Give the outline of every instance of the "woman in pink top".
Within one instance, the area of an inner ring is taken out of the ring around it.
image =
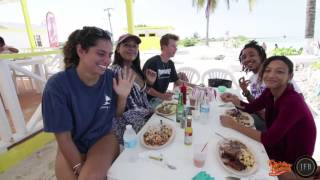
[[[279,161],[285,161],[289,163],[294,163],[297,158],[303,155],[307,155],[312,156],[314,149],[316,137],[316,126],[312,115],[302,96],[297,93],[289,82],[293,76],[293,64],[286,56],[274,56],[267,59],[263,66],[259,77],[263,80],[267,87],[260,96],[249,104],[239,100],[237,96],[227,93],[222,95],[222,99],[226,102],[231,102],[236,106],[249,113],[257,111],[265,108],[267,131],[261,132],[254,129],[245,127],[236,122],[230,116],[221,116],[220,119],[223,126],[231,128],[244,134],[262,143],[264,146],[270,158]]]

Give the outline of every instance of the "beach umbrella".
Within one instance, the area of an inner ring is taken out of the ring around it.
[[[11,3],[20,2],[22,11],[23,13],[25,24],[28,36],[28,38],[31,49],[35,49],[36,48],[36,44],[34,38],[33,39],[34,35],[33,32],[29,15],[27,5],[27,0],[0,0],[0,5],[3,4]]]

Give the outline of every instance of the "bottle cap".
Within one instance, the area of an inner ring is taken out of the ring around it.
[[[126,129],[132,129],[132,125],[131,124],[127,124],[129,125],[126,125]]]

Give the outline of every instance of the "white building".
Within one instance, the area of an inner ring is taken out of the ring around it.
[[[30,48],[28,37],[26,29],[25,24],[21,23],[0,22],[0,36],[4,38],[6,44],[17,48],[20,50],[26,49]],[[37,48],[38,47],[49,47],[49,43],[47,29],[45,24],[41,24],[43,25],[32,25],[33,29],[34,36]]]

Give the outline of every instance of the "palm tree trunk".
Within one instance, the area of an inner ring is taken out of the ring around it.
[[[314,34],[315,19],[316,9],[316,0],[307,0],[306,15],[306,23],[305,30],[306,46],[306,53],[311,54],[313,54],[313,50]]]
[[[316,6],[316,0],[307,0],[306,15],[306,23],[305,34],[305,38],[314,38],[314,30],[315,22]]]
[[[209,14],[206,18],[207,20],[206,33],[206,45],[209,46],[209,21],[210,17],[209,19],[210,15]]]

